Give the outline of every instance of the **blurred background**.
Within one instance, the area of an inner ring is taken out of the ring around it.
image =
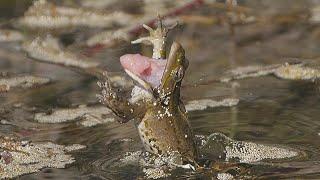
[[[230,107],[221,107],[189,112],[189,118],[196,134],[206,136],[216,132],[220,132],[235,140],[243,140],[266,144],[273,144],[290,148],[303,152],[304,156],[291,160],[273,161],[273,166],[260,164],[248,167],[254,174],[250,177],[271,178],[312,178],[316,179],[320,177],[320,121],[319,84],[317,79],[320,75],[313,73],[313,78],[283,79],[272,75],[276,68],[287,63],[302,63],[318,72],[320,45],[320,0],[272,0],[264,1],[242,0],[217,1],[203,0],[170,1],[166,0],[54,0],[50,1],[14,0],[0,0],[0,78],[31,75],[50,79],[51,83],[27,88],[18,85],[0,93],[0,135],[8,135],[31,141],[50,141],[60,144],[70,144],[77,143],[87,145],[87,149],[74,154],[77,161],[66,169],[47,168],[35,174],[22,176],[21,179],[80,179],[130,179],[143,177],[141,167],[134,165],[119,167],[111,166],[117,157],[129,151],[136,151],[142,148],[134,123],[120,124],[116,122],[102,123],[98,126],[85,127],[75,121],[56,124],[40,123],[35,120],[35,113],[51,113],[57,109],[74,108],[80,105],[98,105],[97,95],[100,91],[96,84],[100,71],[107,70],[116,74],[124,73],[118,60],[120,56],[129,53],[140,53],[150,57],[152,53],[152,47],[141,44],[131,45],[130,41],[149,34],[140,26],[144,23],[154,27],[158,14],[162,17],[164,24],[169,27],[178,21],[179,25],[168,33],[168,46],[174,40],[180,42],[184,48],[190,64],[183,83],[182,94],[183,101],[204,99],[221,100],[225,98],[233,98],[241,100],[238,105]],[[263,74],[262,71],[271,70],[266,76],[247,78],[222,83],[220,79],[228,76],[232,69],[249,66],[260,67],[252,71]],[[171,177],[208,178],[211,176],[193,174],[177,171]],[[131,144],[120,140],[132,138]]]

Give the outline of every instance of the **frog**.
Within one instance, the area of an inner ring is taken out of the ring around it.
[[[119,118],[119,123],[126,123],[133,119],[136,126],[142,143],[146,151],[159,156],[175,156],[176,161],[173,163],[182,164],[191,164],[195,165],[198,158],[198,150],[195,141],[195,137],[188,118],[187,112],[180,96],[181,85],[187,69],[189,65],[189,61],[185,56],[185,51],[181,44],[174,41],[171,46],[170,53],[166,59],[162,48],[161,55],[157,59],[153,58],[143,57],[140,55],[127,55],[126,57],[120,58],[127,74],[137,85],[134,86],[132,91],[138,90],[143,97],[133,100],[128,97],[128,92],[127,95],[120,94],[121,90],[114,88],[111,81],[107,77],[105,82],[99,84],[102,89],[102,94],[100,97],[100,101],[113,111]],[[130,66],[138,63],[142,61],[138,68]],[[156,80],[149,80],[154,76]],[[132,92],[131,95],[134,96]]]
[[[179,43],[174,42],[171,47],[170,54],[159,86],[153,89],[153,94],[154,100],[146,104],[147,108],[144,116],[137,126],[142,141],[146,149],[151,152],[158,154],[177,152],[181,155],[185,162],[192,162],[197,158],[198,154],[193,132],[190,124],[188,120],[187,113],[184,105],[180,98],[180,93],[181,83],[188,65],[188,61],[186,59],[184,50]]]

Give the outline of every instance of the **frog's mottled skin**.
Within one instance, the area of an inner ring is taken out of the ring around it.
[[[185,58],[185,53],[180,44],[174,42],[171,48],[170,54],[168,58],[165,70],[159,87],[147,89],[152,95],[152,98],[145,100],[141,100],[133,104],[127,100],[119,97],[108,83],[104,86],[105,89],[103,102],[116,113],[115,114],[122,118],[121,123],[126,122],[132,119],[136,122],[141,139],[147,151],[151,152],[158,155],[169,155],[178,153],[184,162],[193,162],[197,159],[198,155],[194,140],[194,135],[190,126],[184,106],[180,99],[180,92],[181,82],[188,66],[188,62]],[[150,87],[142,84],[144,88]],[[140,82],[144,80],[139,80]]]
[[[194,141],[194,136],[190,125],[188,121],[186,112],[183,104],[180,100],[180,90],[181,82],[183,78],[185,70],[187,69],[188,63],[184,56],[184,51],[180,44],[176,43],[173,43],[167,63],[165,72],[162,78],[160,87],[155,89],[155,101],[147,105],[146,112],[141,122],[138,123],[138,128],[140,135],[145,147],[147,150],[156,154],[163,154],[176,151],[186,160],[194,160],[197,156],[197,150]]]

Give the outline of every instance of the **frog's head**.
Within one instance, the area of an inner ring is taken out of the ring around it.
[[[180,92],[181,82],[184,76],[186,70],[189,64],[188,60],[185,57],[185,52],[181,45],[178,43],[174,42],[171,47],[170,53],[162,76],[160,84],[157,88],[157,93],[159,97],[159,98],[172,97],[173,97],[173,100],[179,100],[180,98]]]
[[[162,99],[166,97],[172,97],[172,100],[179,100],[180,96],[180,90],[181,82],[184,76],[186,70],[188,66],[188,62],[185,58],[185,54],[184,50],[180,44],[174,41],[171,47],[170,53],[167,59],[160,59],[158,60],[136,54],[129,54],[125,55],[120,58],[121,63],[128,75],[135,80],[143,87],[148,91],[153,93],[155,99]]]

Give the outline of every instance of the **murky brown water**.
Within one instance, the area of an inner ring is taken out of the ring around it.
[[[215,132],[220,132],[235,140],[242,140],[265,144],[274,144],[298,150],[304,153],[303,157],[287,160],[280,160],[268,161],[248,167],[255,177],[268,178],[312,178],[316,179],[320,177],[320,110],[320,91],[318,81],[291,81],[283,80],[270,76],[239,80],[239,86],[233,88],[231,84],[210,82],[210,80],[220,77],[223,72],[234,67],[248,65],[285,63],[287,58],[313,59],[316,64],[319,59],[320,45],[319,27],[297,19],[294,23],[277,23],[277,17],[270,22],[239,26],[235,28],[235,38],[238,43],[235,47],[226,25],[207,25],[196,23],[190,23],[174,31],[170,36],[178,40],[185,48],[190,64],[182,91],[183,101],[206,98],[218,99],[222,97],[235,97],[240,99],[240,103],[236,107],[214,108],[189,113],[191,123],[196,135],[209,135]],[[97,127],[83,127],[74,123],[56,124],[39,124],[33,121],[33,113],[60,107],[67,107],[72,105],[93,103],[97,101],[95,95],[99,92],[96,83],[96,79],[59,66],[42,63],[31,60],[22,53],[11,49],[14,44],[0,44],[0,71],[18,73],[29,73],[49,77],[55,80],[53,84],[30,90],[14,90],[7,93],[0,94],[0,119],[6,119],[12,125],[0,125],[0,134],[8,134],[34,141],[50,141],[60,144],[72,144],[77,143],[87,145],[87,149],[74,153],[77,162],[64,169],[45,169],[38,173],[22,176],[21,179],[132,179],[143,177],[141,166],[131,165],[121,167],[111,166],[119,156],[131,151],[136,151],[142,149],[138,135],[133,123],[121,125],[117,123],[104,124]],[[255,12],[265,17],[269,17],[281,14],[291,17],[290,13],[304,11],[320,2],[316,1],[289,0],[283,1],[274,0],[261,2],[253,1],[238,1],[243,5],[253,8]],[[131,52],[139,52],[141,47],[124,44],[115,48],[103,50],[91,58],[101,60],[110,71],[121,71],[119,57],[123,54]],[[188,177],[210,178],[202,174],[195,175],[180,170],[173,173],[173,177],[181,178]],[[202,7],[189,13],[200,14],[206,13],[213,15],[212,8]],[[132,138],[133,142],[124,142],[120,140]],[[11,8],[15,7],[8,4],[0,4]],[[257,38],[253,38],[252,34],[257,34]],[[22,107],[14,107],[20,103]],[[141,49],[145,52],[150,49]]]

